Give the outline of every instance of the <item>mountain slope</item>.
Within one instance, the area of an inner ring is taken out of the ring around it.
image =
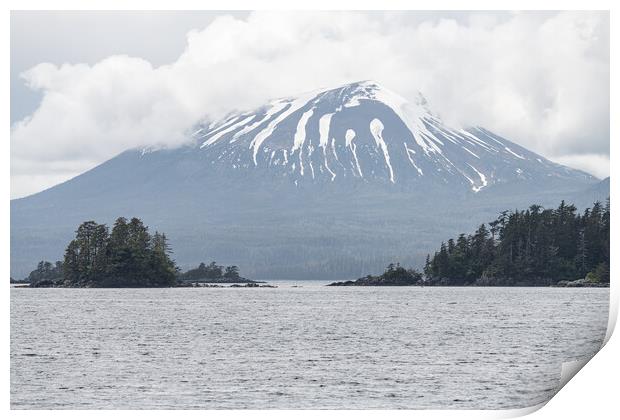
[[[312,92],[298,97],[275,100],[259,110],[232,115],[222,121],[201,125],[194,134],[203,152],[209,155],[212,164],[241,170],[245,169],[268,168],[275,175],[306,183],[355,179],[371,182],[381,181],[412,186],[431,183],[465,187],[475,192],[492,185],[509,183],[515,180],[538,180],[541,176],[569,180],[594,181],[590,175],[556,164],[482,128],[454,129],[447,127],[437,115],[431,112],[425,99],[420,94],[415,102],[411,103],[375,82],[364,81],[321,92]]]
[[[610,187],[587,174],[556,164],[480,127],[458,130],[449,128],[431,111],[421,95],[413,105],[373,82],[360,82],[329,90],[276,100],[255,111],[230,115],[222,121],[198,123],[189,145],[173,150],[130,150],[69,181],[32,196],[11,201],[11,276],[22,277],[41,259],[58,259],[79,223],[91,219],[111,224],[118,215],[139,216],[154,229],[166,232],[171,241],[177,262],[183,267],[214,259],[225,264],[239,264],[244,275],[253,278],[350,278],[381,270],[387,262],[398,260],[406,264],[418,264],[444,238],[470,229],[504,209],[527,206],[533,203],[555,206],[561,198],[585,203],[601,198]]]

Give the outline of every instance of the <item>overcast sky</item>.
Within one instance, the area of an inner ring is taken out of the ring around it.
[[[252,108],[274,98],[359,80],[373,79],[404,96],[413,98],[419,90],[449,125],[481,125],[548,158],[605,178],[609,173],[609,14],[605,12],[533,12],[523,13],[455,12],[365,12],[12,12],[11,23],[11,198],[29,195],[80,174],[130,147],[174,147],[187,141],[186,131],[200,118],[216,118],[232,110]]]

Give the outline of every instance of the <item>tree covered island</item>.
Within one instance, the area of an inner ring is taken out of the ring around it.
[[[77,229],[75,238],[68,244],[63,260],[53,264],[42,260],[24,281],[34,287],[169,287],[184,285],[191,281],[202,280],[213,282],[233,283],[237,282],[254,283],[253,281],[241,277],[237,266],[221,267],[214,262],[207,266],[201,264],[198,268],[181,273],[171,256],[171,249],[165,234],[156,232],[152,235],[142,221],[135,217],[130,220],[119,216],[110,232],[106,225],[90,221],[82,223]]]
[[[211,262],[208,266],[203,262],[201,262],[198,267],[179,274],[177,279],[179,282],[192,283],[237,283],[241,282],[248,283],[259,283],[240,276],[238,267],[234,265],[225,267],[217,264],[216,262]]]
[[[398,263],[390,263],[383,274],[376,276],[369,275],[353,281],[351,280],[347,281],[330,283],[328,286],[400,286],[421,285],[424,281],[422,274],[414,269],[406,269]]]

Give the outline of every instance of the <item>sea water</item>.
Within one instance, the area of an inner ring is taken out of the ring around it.
[[[156,409],[379,408],[462,408],[495,409],[528,407],[547,400],[555,393],[563,362],[586,358],[598,351],[606,332],[610,289],[397,287],[325,287],[326,282],[270,282],[279,288],[70,289],[11,288],[11,409]]]

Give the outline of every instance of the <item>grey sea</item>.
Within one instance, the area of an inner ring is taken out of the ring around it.
[[[279,288],[73,289],[11,289],[11,409],[324,409],[389,409],[408,408],[502,409],[527,407],[549,400],[557,389],[562,363],[589,357],[598,351],[605,335],[608,316],[609,289],[506,288],[324,287],[325,282],[270,282]]]

